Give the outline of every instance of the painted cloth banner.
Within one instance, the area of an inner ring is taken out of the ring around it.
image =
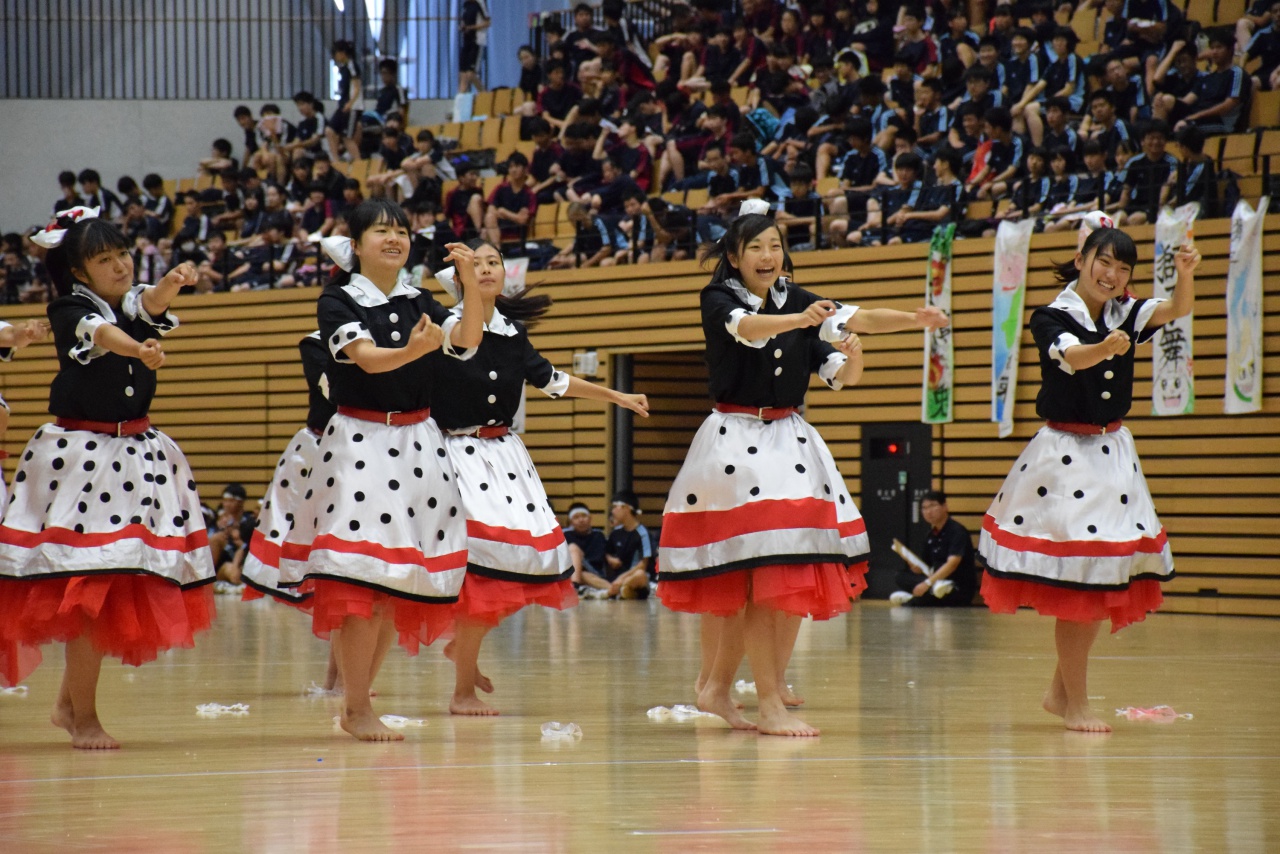
[[[1193,314],[1165,324],[1152,338],[1153,354],[1152,414],[1160,417],[1194,413]],[[1153,298],[1170,298],[1177,279],[1175,257],[1181,245],[1193,243],[1194,221],[1199,212],[1199,203],[1192,202],[1177,209],[1165,208],[1160,211],[1155,231]]]
[[[998,437],[1005,438],[1012,434],[1022,324],[1029,245],[1035,222],[1034,218],[1016,222],[1006,221],[1000,222],[995,242],[992,306],[992,421],[999,424]]]
[[[1232,215],[1230,257],[1226,291],[1227,329],[1227,363],[1225,380],[1224,413],[1237,414],[1259,411],[1262,406],[1262,383],[1263,349],[1262,326],[1262,266],[1261,233],[1264,216],[1269,204],[1269,197],[1263,196],[1256,211],[1243,200],[1238,203]]]
[[[926,329],[924,335],[924,372],[922,398],[922,423],[952,423],[953,415],[954,362],[952,328],[948,326],[937,329]],[[925,305],[938,307],[950,318],[952,313],[951,304],[952,277],[951,272],[953,243],[956,226],[952,224],[935,229],[931,240],[927,271]]]

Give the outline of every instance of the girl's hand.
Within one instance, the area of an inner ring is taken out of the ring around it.
[[[620,398],[618,404],[644,417],[648,417],[649,413],[649,406],[646,395],[642,394],[620,394]]]
[[[443,344],[444,336],[442,328],[423,315],[413,329],[405,348],[410,350],[416,358],[439,349]]]
[[[152,370],[156,370],[163,366],[165,359],[165,355],[158,339],[150,339],[140,344],[137,357],[141,360],[146,367]]]
[[[197,270],[194,264],[188,261],[180,264],[169,271],[158,283],[158,287],[194,287],[198,280]]]
[[[850,333],[848,337],[834,344],[835,349],[851,359],[861,357],[863,350],[861,340],[857,334]]]
[[[43,340],[50,332],[50,327],[48,321],[40,319],[31,319],[15,325],[15,337],[12,346],[15,350],[37,341]]]
[[[474,265],[474,251],[462,243],[448,243],[445,247],[451,251],[444,260],[448,262],[452,262],[456,270],[456,276],[464,289],[473,288],[477,283]]]
[[[820,300],[809,305],[802,313],[795,315],[797,319],[797,328],[805,328],[822,325],[836,310],[834,302],[827,300]]]
[[[1122,330],[1117,329],[1110,332],[1101,344],[1105,351],[1113,355],[1122,355],[1126,353],[1130,347],[1130,340],[1128,334]]]
[[[1179,276],[1189,275],[1193,273],[1198,266],[1201,260],[1201,254],[1194,244],[1186,244],[1179,249],[1175,256],[1175,265]]]
[[[950,319],[943,310],[935,306],[917,308],[914,313],[917,325],[923,329],[931,329],[942,328],[950,325]]]

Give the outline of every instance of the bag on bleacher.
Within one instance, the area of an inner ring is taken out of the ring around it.
[[[763,108],[756,108],[745,115],[746,122],[756,137],[759,144],[764,145],[774,140],[781,125],[781,121],[768,110]]]

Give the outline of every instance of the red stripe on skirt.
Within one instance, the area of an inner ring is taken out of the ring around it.
[[[465,566],[468,554],[465,550],[429,558],[414,548],[388,548],[375,543],[345,541],[335,536],[326,534],[315,538],[308,551],[325,550],[371,557],[393,564],[410,564],[419,566],[430,572],[441,572],[459,569]]]
[[[39,532],[27,532],[0,525],[0,543],[25,548],[36,548],[42,545],[51,544],[78,547],[99,547],[130,539],[138,539],[152,549],[167,551],[190,552],[209,546],[207,531],[201,530],[185,536],[159,536],[140,524],[130,524],[117,531],[104,533],[78,533],[68,528],[49,528]]]
[[[564,541],[563,532],[559,528],[547,534],[535,536],[528,531],[488,525],[474,520],[467,520],[467,536],[477,539],[517,546],[531,547],[541,552],[553,551]]]
[[[1056,541],[1013,534],[999,528],[990,514],[984,517],[983,528],[999,546],[1015,551],[1036,553],[1054,557],[1124,557],[1139,553],[1160,554],[1168,542],[1164,527],[1153,537],[1142,537],[1134,540],[1113,542],[1099,541]]]
[[[669,548],[693,548],[743,535],[769,531],[801,529],[836,529],[842,538],[865,533],[865,524],[861,518],[838,524],[835,502],[813,498],[800,499],[769,499],[757,501],[728,510],[668,513],[664,515],[660,545]]]
[[[278,569],[282,550],[281,546],[268,540],[258,532],[255,531],[249,546],[249,553],[266,565]]]

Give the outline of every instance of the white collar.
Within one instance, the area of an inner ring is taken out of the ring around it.
[[[1074,280],[1066,285],[1049,307],[1066,312],[1089,331],[1097,332],[1096,326],[1083,299],[1076,291],[1078,280]],[[1122,296],[1108,300],[1103,308],[1103,320],[1108,330],[1114,330],[1124,323],[1138,300]]]
[[[513,337],[518,334],[518,330],[514,323],[505,317],[495,306],[490,320],[484,324],[483,331],[493,333],[505,337]],[[450,310],[461,318],[464,303],[460,301]]]
[[[414,298],[422,292],[408,283],[407,276],[398,276],[396,284],[390,293],[385,295],[371,280],[359,273],[353,273],[348,283],[341,288],[362,308],[368,308],[387,304],[392,298],[403,296]]]
[[[73,293],[88,298],[98,309],[100,314],[110,323],[115,323],[117,318],[115,312],[108,303],[86,286],[78,282],[73,285]]]
[[[763,305],[763,299],[750,291],[738,279],[726,279],[725,284],[732,293],[747,304],[753,310],[757,310]],[[787,300],[787,286],[785,277],[780,277],[768,290],[775,307],[781,309]]]

